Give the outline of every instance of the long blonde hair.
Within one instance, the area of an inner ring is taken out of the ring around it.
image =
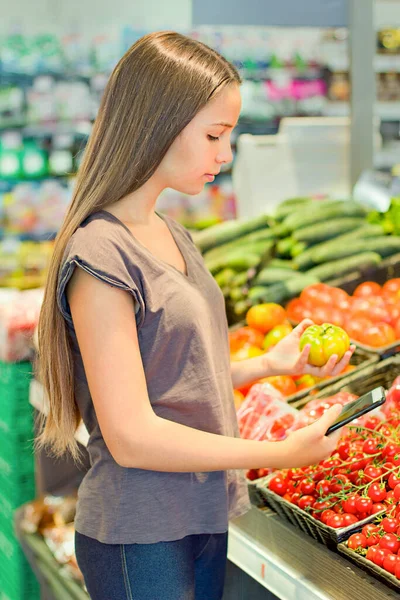
[[[56,297],[59,274],[66,247],[71,237],[88,216],[138,189],[153,175],[175,138],[216,93],[230,83],[240,84],[240,78],[235,68],[216,52],[202,43],[177,33],[168,31],[149,34],[137,41],[120,60],[109,79],[78,175],[72,201],[57,237],[48,277],[39,323],[39,376],[49,399],[49,412],[37,441],[37,448],[47,447],[56,457],[69,450],[75,460],[79,460],[79,450],[74,436],[80,417],[74,394],[74,378],[73,359],[66,323],[58,307]]]

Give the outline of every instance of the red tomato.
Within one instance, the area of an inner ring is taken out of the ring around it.
[[[320,520],[325,524],[327,524],[328,519],[336,514],[333,510],[329,509],[323,511],[321,515]]]
[[[331,306],[330,286],[326,284],[322,283],[318,283],[307,287],[301,292],[300,297],[303,305],[315,308],[318,306]]]
[[[368,489],[368,495],[374,503],[378,503],[383,501],[386,497],[387,493],[386,492],[385,486],[386,485],[375,482],[370,485]]]
[[[400,477],[397,473],[397,476],[396,473],[391,473],[388,480],[388,484],[390,488],[394,490],[395,487],[400,484]]]
[[[389,551],[380,547],[378,547],[376,551],[374,559],[374,563],[378,566],[382,567],[383,565],[384,560],[390,553]]]
[[[299,508],[303,510],[304,510],[308,507],[312,507],[313,506],[315,502],[315,498],[313,496],[309,495],[304,495],[299,499],[298,504]]]
[[[378,549],[378,547],[376,546],[371,546],[370,548],[369,546],[366,556],[367,560],[371,560],[369,561],[374,562],[374,558]]]
[[[398,556],[394,555],[395,554],[390,554],[385,557],[382,567],[388,572],[392,574],[395,574],[396,568],[400,561]]]
[[[359,519],[353,514],[347,513],[343,513],[344,525],[346,527],[353,525],[359,521]]]
[[[388,443],[383,450],[383,455],[387,458],[391,459],[400,452],[400,446],[397,445],[393,443]],[[381,432],[385,435],[386,435],[383,431]],[[389,431],[389,436],[390,434],[390,429]],[[393,466],[395,466],[394,464],[393,462]]]
[[[287,492],[287,489],[288,485],[286,480],[281,475],[277,475],[270,480],[269,485],[270,490],[279,495],[282,496]]]
[[[373,546],[379,543],[380,538],[379,531],[379,527],[373,524],[368,524],[363,527],[362,532],[366,537],[368,546]]]
[[[298,493],[294,493],[292,496],[291,503],[297,505],[299,500],[301,497],[302,496]]]
[[[391,318],[391,322],[390,323],[395,329],[396,331],[396,325],[400,317],[400,307],[398,303],[394,304],[388,304],[387,303],[386,308]]]
[[[375,467],[370,465],[365,468],[364,473],[365,480],[368,481],[377,480],[382,474],[382,469],[378,467]]]
[[[395,334],[396,338],[396,340],[400,339],[400,318],[396,320],[393,325],[394,327]]]
[[[350,338],[354,339],[361,342],[364,331],[369,328],[373,325],[372,321],[365,318],[354,318],[350,315],[345,322],[345,326],[344,327],[348,334]]]
[[[386,517],[382,520],[381,525],[386,533],[396,533],[398,528],[398,524],[396,519]]]
[[[344,520],[343,515],[338,514],[334,514],[328,518],[326,523],[328,527],[332,527],[336,529],[338,528],[342,528],[344,525]]]
[[[316,489],[318,496],[322,496],[323,497],[329,495],[329,494],[331,490],[330,485],[330,481],[324,479],[319,481],[316,485]]]
[[[343,290],[339,288],[331,287],[328,292],[332,300],[332,306],[333,306],[342,310],[348,310],[351,300],[349,295]]]
[[[349,457],[350,453],[350,443],[348,442],[343,442],[338,445],[337,451],[341,459],[344,461]]]
[[[394,488],[394,496],[397,501],[399,501],[400,499],[400,484],[397,484]]]
[[[369,514],[371,514],[372,515],[382,511],[386,510],[386,506],[383,504],[379,502],[377,503],[373,503],[373,505],[371,509]]]
[[[309,318],[313,315],[311,309],[306,307],[303,303],[300,298],[295,298],[288,303],[286,307],[287,314],[289,319],[296,323],[298,323],[305,318]]]
[[[281,392],[284,397],[287,397],[297,392],[297,388],[295,383],[291,377],[287,375],[281,376],[272,376],[260,379],[260,383],[268,383],[276,389]]]
[[[342,502],[343,508],[346,513],[355,514],[359,511],[357,507],[357,500],[361,497],[357,494],[352,494]]]
[[[337,474],[339,475],[334,476],[331,481],[331,489],[332,493],[336,494],[351,487],[350,482],[347,476],[342,474]]]
[[[367,546],[367,540],[365,536],[361,533],[356,533],[352,535],[351,535],[348,540],[348,547],[353,550],[355,550],[358,548],[366,548]]]
[[[365,330],[362,336],[361,342],[372,347],[380,347],[388,345],[392,343],[396,340],[396,336],[394,330],[391,326],[386,323],[376,323],[370,327]]]
[[[373,505],[372,498],[360,497],[356,500],[356,507],[358,512],[370,514]]]
[[[309,479],[303,479],[300,483],[300,492],[304,495],[310,495],[314,492],[315,488],[315,482]]]
[[[397,293],[400,289],[400,278],[395,278],[390,280],[389,280],[383,285],[382,290],[382,294],[385,295],[392,295],[397,294]]]
[[[363,445],[363,452],[367,454],[376,454],[379,450],[379,446],[382,442],[378,439],[370,438],[366,440],[365,441]]]
[[[261,350],[265,336],[259,331],[250,327],[242,327],[234,331],[230,332],[229,335],[230,350],[232,353],[236,352],[244,346],[247,345],[259,347]]]
[[[371,281],[366,281],[361,284],[357,287],[353,293],[353,297],[364,297],[379,296],[382,292],[382,288],[378,283]]]
[[[396,565],[395,574],[396,577],[399,581],[400,579],[400,562]]]
[[[379,542],[379,546],[383,549],[387,549],[391,552],[396,553],[399,551],[400,547],[400,543],[397,536],[391,533],[387,533],[382,536],[382,537]]]

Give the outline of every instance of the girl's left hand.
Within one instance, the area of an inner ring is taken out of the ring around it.
[[[305,319],[288,335],[266,354],[262,357],[265,361],[266,370],[281,375],[295,375],[310,374],[317,377],[335,376],[341,373],[347,366],[356,347],[351,345],[350,348],[338,363],[338,355],[332,355],[326,364],[322,367],[316,367],[308,364],[308,359],[310,351],[310,345],[306,345],[302,351],[299,350],[301,336],[308,327],[315,324],[309,319]]]

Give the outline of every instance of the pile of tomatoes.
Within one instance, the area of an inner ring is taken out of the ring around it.
[[[353,525],[385,510],[387,518],[400,519],[400,411],[393,409],[390,416],[383,421],[376,415],[367,415],[362,426],[358,425],[347,427],[336,450],[330,458],[310,467],[280,471],[267,482],[269,489],[306,512],[329,527],[338,529]]]
[[[389,280],[382,286],[375,282],[364,282],[357,287],[351,297],[345,291],[322,283],[313,285],[304,289],[299,298],[292,299],[287,306],[287,315],[292,322],[299,322],[305,318],[311,318],[316,324],[329,323],[343,327],[352,339],[368,346],[376,348],[386,346],[400,339],[400,277]]]
[[[280,305],[273,303],[268,303],[255,306],[250,309],[246,316],[247,325],[229,332],[230,353],[232,361],[239,361],[261,355],[267,352],[292,331],[293,327],[289,321],[287,311]],[[308,374],[292,377],[287,375],[268,377],[258,381],[270,384],[281,393],[284,398],[288,398],[298,392],[316,385],[321,379]],[[236,408],[238,408],[255,382],[251,383],[235,391],[235,398]],[[351,371],[355,366],[349,364],[343,372]]]
[[[347,547],[361,555],[400,580],[400,515],[386,516],[375,523],[371,523],[364,526],[361,532],[351,535],[347,542]],[[400,500],[400,485],[398,484],[393,491],[394,498],[399,502]]]

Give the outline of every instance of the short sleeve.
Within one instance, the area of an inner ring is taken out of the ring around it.
[[[91,222],[87,227],[80,227],[71,238],[65,251],[60,269],[57,290],[57,301],[59,309],[66,320],[72,325],[72,319],[66,293],[67,286],[77,266],[97,279],[107,284],[124,290],[131,294],[134,300],[136,319],[138,328],[142,325],[145,313],[144,295],[141,283],[140,272],[136,267],[131,256],[121,237],[115,234],[112,230],[102,231],[101,222]]]

